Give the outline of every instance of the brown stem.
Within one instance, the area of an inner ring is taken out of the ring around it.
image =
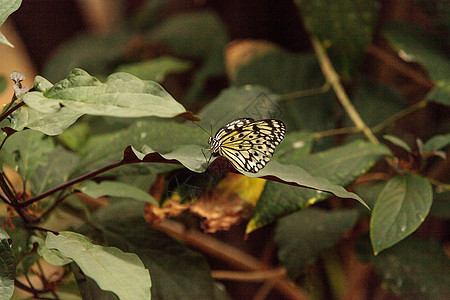
[[[122,165],[124,163],[121,161],[119,161],[106,166],[102,168],[79,177],[69,181],[42,194],[23,202],[19,203],[18,206],[21,207],[25,207],[31,204],[49,196],[58,191],[59,191],[63,190],[72,185],[83,181],[94,177],[100,174],[117,167]]]

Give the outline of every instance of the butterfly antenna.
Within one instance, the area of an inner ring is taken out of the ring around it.
[[[199,128],[205,132],[210,136],[211,136],[211,134],[198,124],[196,123],[194,123],[195,125],[199,127]]]

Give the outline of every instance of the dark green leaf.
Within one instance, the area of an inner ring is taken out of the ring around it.
[[[104,247],[93,244],[84,236],[76,233],[65,231],[67,232],[59,232],[58,236],[48,232],[45,245],[49,249],[57,249],[61,254],[74,260],[83,272],[87,276],[95,280],[102,289],[111,291],[118,295],[120,299],[149,299],[151,283],[149,273],[137,255],[130,253],[125,253],[114,247]]]
[[[52,151],[46,154],[48,158],[48,164],[44,166],[39,166],[36,171],[35,175],[31,179],[32,189],[33,195],[38,195],[67,181],[72,170],[78,163],[78,155],[68,151],[59,146]]]
[[[450,191],[445,191],[447,192],[435,192],[435,193],[433,197],[433,203],[431,208],[430,215],[446,220],[450,220]]]
[[[303,268],[313,263],[320,255],[324,251],[332,247],[341,239],[345,232],[351,229],[357,221],[359,214],[357,210],[339,210],[330,212],[312,208],[309,208],[292,214],[279,220],[275,234],[275,240],[278,246],[278,257],[280,261],[286,268],[290,277],[297,279],[302,273]]]
[[[384,285],[395,294],[405,299],[433,299],[440,300],[448,299],[450,295],[450,277],[445,275],[450,273],[450,260],[441,247],[441,246],[434,242],[416,240],[418,239],[408,238],[391,248],[384,251],[375,257],[371,254],[369,242],[366,243],[360,242],[358,246],[360,254],[364,260],[372,263],[378,273],[382,278]]]
[[[96,198],[103,196],[110,196],[115,197],[128,198],[141,201],[150,203],[157,204],[156,200],[148,193],[140,189],[125,183],[109,181],[103,181],[98,184],[92,181],[87,181],[82,183],[80,187],[79,186],[80,191],[86,194],[91,197]]]
[[[174,150],[181,145],[187,145],[192,143],[201,145],[205,148],[207,148],[208,135],[199,128],[189,123],[185,124],[180,124],[172,121],[168,121],[157,119],[148,119],[137,121],[127,129],[117,131],[102,135],[94,136],[88,140],[81,150],[81,161],[74,175],[79,175],[103,167],[108,164],[113,163],[122,159],[125,148],[130,145],[137,149],[141,149],[145,144],[151,147],[156,151],[163,153],[167,153]],[[203,157],[203,163],[206,162],[199,147],[199,155]],[[99,145],[109,145],[106,147],[99,147]],[[160,165],[154,168],[160,168],[164,166]]]
[[[85,114],[122,117],[141,117],[146,116],[173,117],[185,111],[184,107],[173,99],[160,85],[152,81],[143,81],[136,77],[126,73],[116,73],[109,75],[104,84],[81,69],[73,69],[65,79],[57,83],[51,88],[43,92],[29,92],[24,96],[23,101],[28,105],[36,110],[46,113],[51,113],[58,112],[62,106],[76,112]]]
[[[388,149],[382,145],[374,145],[370,143],[361,141],[355,141],[349,144],[329,150],[306,156],[302,156],[296,161],[292,162],[304,168],[314,178],[318,179],[325,178],[334,184],[344,186],[350,183],[358,177],[363,174],[379,160],[384,155],[389,155],[390,153]],[[329,194],[323,191],[330,192],[332,190],[319,189],[315,191],[308,189],[297,188],[292,186],[284,186],[278,183],[272,182],[268,182],[254,210],[252,218],[247,227],[247,232],[267,224],[282,216],[296,211],[307,206],[329,197]],[[300,180],[301,184],[304,186],[314,187],[307,184],[305,180]],[[271,162],[266,168],[270,166]]]
[[[431,78],[434,82],[435,86],[427,96],[427,99],[446,105],[450,105],[450,60],[437,45],[436,41],[429,36],[431,35],[422,28],[411,25],[392,24],[384,30],[386,36],[398,52],[400,57],[407,61],[413,61],[421,64],[427,71]]]
[[[4,146],[1,150],[0,161],[16,169],[18,173],[22,176],[23,180],[27,180],[31,178],[33,174],[39,166],[46,166],[48,163],[48,153],[54,150],[53,142],[48,138],[44,138],[44,134],[33,130],[26,130],[14,134],[6,141]]]
[[[306,91],[321,87],[325,81],[316,58],[313,54],[294,54],[281,50],[274,50],[262,56],[259,56],[251,60],[246,64],[239,67],[236,74],[235,85],[246,87],[250,84],[263,86],[279,94],[288,94],[281,97],[280,102],[277,97],[271,96],[270,98],[276,100],[278,114],[287,125],[288,131],[293,130],[308,129],[314,131],[324,130],[334,128],[333,118],[336,101],[334,94],[331,92],[316,92],[311,95],[300,97],[294,95],[298,92]],[[243,102],[238,102],[237,105],[242,106]],[[256,107],[253,103],[251,107]],[[245,105],[250,103],[244,102]]]
[[[144,203],[136,201],[114,201],[107,206],[97,211],[92,220],[98,229],[86,226],[81,230],[86,234],[90,234],[107,245],[117,247],[125,251],[136,253],[150,271],[152,278],[152,299],[213,299],[213,283],[208,265],[203,257],[174,240],[163,233],[152,228],[144,221],[143,215]]]
[[[361,62],[366,46],[372,41],[372,34],[376,24],[377,14],[380,3],[374,0],[344,0],[340,1],[326,0],[314,0],[310,1],[304,0],[295,0],[297,4],[305,25],[308,30],[326,44],[333,63],[340,74],[345,80],[349,79],[355,72]]]
[[[5,299],[6,300],[10,299],[13,293],[14,289],[15,269],[16,271],[15,262],[15,258],[12,250],[10,244],[11,240],[8,234],[4,229],[0,227],[0,298],[1,300]]]
[[[356,193],[362,197],[371,209],[372,211],[374,206],[379,195],[384,188],[386,184],[384,181],[382,182],[378,182],[368,185],[360,185],[356,186],[355,191]],[[364,213],[368,211],[364,209]]]
[[[446,147],[450,144],[450,134],[445,134],[443,135],[438,135],[434,136],[428,140],[425,144],[424,149],[427,152],[431,152],[435,151],[440,150]]]
[[[294,163],[300,160],[301,157],[308,155],[311,151],[312,146],[314,137],[312,133],[308,131],[298,131],[287,133],[282,143],[278,146],[274,155],[273,159],[278,161],[282,163]]]
[[[193,67],[191,62],[173,57],[168,56],[164,56],[150,60],[124,65],[119,66],[116,72],[126,72],[131,74],[143,80],[151,80],[159,82],[163,81],[166,76],[170,74],[178,73],[182,73],[187,71]]]
[[[149,43],[161,43],[170,49],[175,56],[198,58],[205,58],[209,55],[211,51],[217,47],[223,47],[228,41],[225,29],[219,18],[214,12],[205,10],[185,13],[176,15],[164,21],[147,33],[145,37]]]
[[[58,140],[66,147],[70,149],[75,151],[79,151],[88,138],[91,132],[91,128],[87,122],[78,122],[77,124],[71,127],[58,136]]]
[[[375,204],[370,223],[370,236],[375,255],[381,251],[397,243],[415,231],[420,225],[428,214],[430,210],[432,202],[432,189],[428,180],[424,178],[414,175],[406,175],[391,179],[381,192]]]
[[[274,118],[279,117],[278,97],[270,93],[267,89],[256,86],[248,86],[239,88],[233,87],[224,89],[216,98],[203,108],[199,115],[203,119],[199,124],[207,131],[212,130],[212,135],[214,135],[216,131],[228,122],[238,118],[248,117],[256,119]]]
[[[391,135],[385,135],[382,137],[386,140],[399,147],[410,153],[412,152],[412,150],[408,144],[399,138]]]
[[[374,126],[386,120],[387,116],[390,116],[406,108],[407,106],[405,102],[398,93],[384,85],[359,75],[363,78],[358,80],[356,89],[352,96],[352,102],[358,112],[364,121],[369,126]],[[354,126],[353,122],[348,117],[346,120],[346,126]]]
[[[47,61],[42,74],[51,81],[54,82],[61,80],[75,67],[81,68],[96,76],[108,74],[113,71],[115,62],[123,56],[125,49],[129,46],[128,42],[135,36],[132,33],[122,28],[107,35],[103,36],[88,34],[81,35],[70,41],[63,43],[56,51],[51,58]]]

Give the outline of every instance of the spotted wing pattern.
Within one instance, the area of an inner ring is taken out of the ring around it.
[[[286,130],[285,124],[281,120],[270,119],[255,121],[250,118],[242,118],[231,121],[220,129],[213,138],[210,138],[211,150],[214,155],[220,155],[226,157],[237,170],[255,173],[259,172],[271,158],[277,145],[279,145],[284,137]]]

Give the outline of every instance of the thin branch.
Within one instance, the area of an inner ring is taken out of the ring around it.
[[[316,37],[312,37],[312,42],[323,73],[326,78],[328,83],[332,86],[338,99],[345,110],[357,128],[361,130],[372,143],[376,144],[380,143],[376,137],[369,128],[364,122],[355,108],[352,104],[343,87],[340,82],[339,77],[332,65],[330,60],[320,42]]]
[[[23,202],[21,202],[17,205],[20,207],[25,207],[31,204],[47,197],[55,193],[55,192],[63,190],[74,184],[78,183],[96,176],[107,171],[122,165],[123,164],[122,160],[117,162],[113,163],[102,168],[79,177],[69,181],[42,194]]]
[[[71,192],[57,199],[51,206],[51,207],[46,210],[40,217],[42,219],[43,219],[52,211],[62,202],[69,196],[75,193]]]
[[[286,270],[284,267],[274,269],[270,270],[266,270],[247,272],[242,272],[223,270],[216,270],[211,272],[211,276],[215,279],[220,280],[241,281],[252,282],[256,282],[265,281],[271,279],[283,277],[287,275]]]
[[[0,117],[0,122],[4,120],[6,118],[16,110],[22,106],[25,105],[25,102],[22,101],[20,102],[16,105],[7,111],[2,115]]]
[[[410,106],[405,109],[394,114],[387,119],[371,128],[373,132],[377,132],[381,131],[385,128],[394,123],[398,120],[411,113],[415,111],[423,108],[427,105],[428,101],[424,99]]]
[[[361,130],[356,127],[349,127],[345,128],[340,128],[323,131],[314,133],[313,135],[315,139],[319,139],[324,137],[338,135],[361,132]]]
[[[279,97],[279,101],[283,101],[292,100],[296,99],[310,96],[318,94],[323,94],[329,91],[331,87],[331,85],[327,82],[325,82],[321,87],[304,90],[282,95]]]

